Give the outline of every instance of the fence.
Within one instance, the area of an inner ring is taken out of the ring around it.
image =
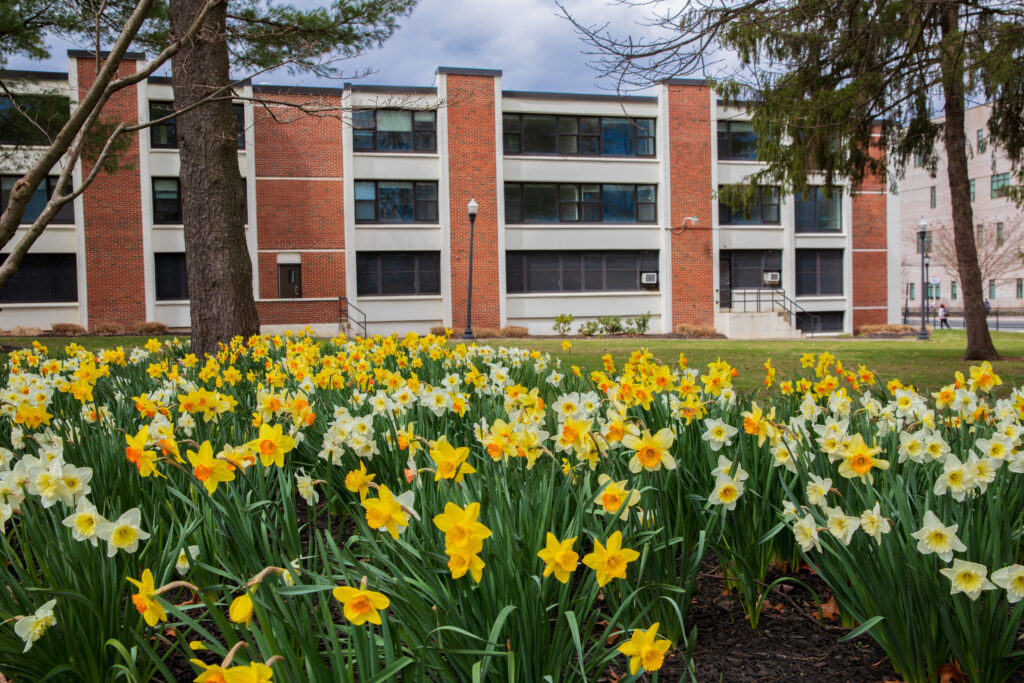
[[[992,308],[987,317],[988,325],[991,330],[1012,330],[1024,331],[1024,309],[1006,309]],[[903,312],[903,323],[915,327],[919,327],[921,323],[921,315],[920,306],[916,309],[904,307]],[[965,329],[964,311],[948,309],[948,325],[954,329]],[[937,306],[926,313],[926,324],[936,329],[940,326]]]

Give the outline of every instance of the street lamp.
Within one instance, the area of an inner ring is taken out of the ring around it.
[[[926,327],[926,288],[927,284],[925,271],[926,267],[927,229],[927,222],[922,218],[918,225],[919,229],[917,233],[918,247],[921,254],[921,281],[922,285],[921,290],[922,294],[921,301],[921,327],[917,339],[920,340],[928,340],[929,336]]]
[[[934,323],[932,319],[934,308],[931,286],[933,286],[931,282],[930,273],[930,255],[926,253],[924,257],[926,289],[926,299],[928,315],[929,319]]]
[[[475,339],[472,331],[471,322],[472,279],[473,273],[473,255],[474,229],[475,219],[479,208],[475,199],[471,199],[468,203],[467,208],[470,225],[469,260],[469,270],[467,286],[467,303],[466,328],[462,338],[471,340]]]

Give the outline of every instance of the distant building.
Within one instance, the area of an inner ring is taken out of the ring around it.
[[[897,281],[898,260],[886,258],[898,240],[899,204],[878,179],[868,178],[862,187],[813,188],[805,200],[765,186],[754,206],[736,212],[712,199],[719,185],[739,182],[756,168],[756,138],[743,110],[723,107],[704,81],[667,80],[649,97],[505,91],[498,70],[440,68],[433,87],[348,85],[340,89],[245,85],[240,94],[296,103],[315,101],[342,109],[350,121],[310,116],[276,105],[238,104],[239,166],[247,191],[248,238],[259,317],[266,331],[309,325],[324,333],[336,332],[341,295],[366,312],[370,333],[465,327],[470,226],[466,206],[471,198],[479,203],[474,239],[473,324],[488,327],[519,325],[550,335],[554,316],[570,312],[578,323],[601,316],[652,313],[650,332],[671,332],[681,323],[713,326],[730,337],[800,336],[800,329],[849,334],[856,325],[896,320],[901,299],[886,284]],[[173,123],[139,131],[127,152],[128,168],[99,178],[34,245],[21,270],[0,293],[0,327],[73,322],[88,326],[156,320],[178,328],[190,324],[178,182],[179,160]],[[110,115],[148,121],[168,111],[173,95],[168,79],[150,78],[117,96]],[[90,54],[70,52],[68,74],[29,74],[48,88],[66,93],[72,105],[95,71]],[[5,189],[32,150],[0,159]]]
[[[1024,308],[1024,263],[1019,256],[1024,245],[1024,212],[1004,195],[1012,182],[1010,162],[996,144],[989,144],[987,123],[991,112],[991,106],[981,105],[966,110],[965,122],[975,241],[978,249],[983,281],[983,294],[993,308]],[[920,252],[916,242],[922,219],[930,233],[931,245],[929,279],[938,278],[938,284],[929,284],[926,293],[936,307],[941,301],[954,310],[962,308],[962,289],[952,249],[952,207],[949,189],[944,147],[940,143],[936,148],[938,164],[934,177],[926,167],[925,160],[918,158],[909,164],[900,187],[901,227],[901,275],[900,292],[901,306],[909,302],[911,310],[920,310],[921,294]]]

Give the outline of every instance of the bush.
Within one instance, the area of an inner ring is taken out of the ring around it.
[[[168,332],[168,326],[162,322],[154,321],[136,322],[132,327],[132,332],[137,335],[145,335],[149,336],[156,335],[166,335]]]
[[[100,322],[91,326],[91,330],[94,334],[101,335],[122,335],[127,332],[127,328],[124,324],[116,322]]]
[[[648,331],[650,326],[650,322],[652,314],[649,311],[632,318],[627,321],[633,332],[634,332],[638,335],[645,335]]]
[[[611,315],[607,316],[602,316],[598,318],[598,323],[601,328],[601,334],[620,334],[626,331],[621,316],[616,316]]]
[[[479,339],[491,339],[500,337],[501,333],[500,329],[496,327],[473,327],[473,336]]]
[[[436,336],[443,337],[447,335],[447,329],[443,326],[434,326],[430,328],[430,334]]]
[[[565,336],[570,333],[572,325],[574,321],[574,315],[567,313],[557,315],[554,319],[553,329],[558,335]]]
[[[27,336],[36,337],[41,336],[43,332],[41,328],[35,327],[15,326],[10,333],[13,336]]]
[[[78,336],[86,334],[86,329],[77,324],[71,323],[54,323],[51,329],[52,334],[59,336]]]
[[[507,326],[500,329],[500,337],[505,338],[523,338],[529,336],[528,328],[521,326]]]
[[[909,325],[897,324],[893,325],[887,324],[870,324],[856,327],[854,331],[854,336],[895,335],[912,335],[917,331]]]
[[[594,336],[601,332],[601,324],[596,320],[589,320],[581,324],[578,330],[578,334],[589,337]]]
[[[690,338],[714,338],[718,335],[714,327],[701,325],[697,325],[685,323],[680,323],[675,328],[675,332],[680,335]]]

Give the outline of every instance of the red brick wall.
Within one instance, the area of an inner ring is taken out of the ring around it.
[[[144,265],[146,256],[143,251],[142,211],[139,169],[139,152],[138,133],[128,134],[129,145],[121,157],[122,168],[113,174],[101,171],[83,195],[86,275],[89,325],[93,328],[100,323],[115,323],[130,324],[146,319]],[[107,122],[135,122],[138,118],[137,89],[133,86],[121,90],[111,96],[102,113],[101,120]],[[77,63],[79,98],[83,97],[95,79],[95,59],[78,58]],[[125,61],[119,68],[116,77],[121,77],[135,72],[135,61]],[[82,172],[83,178],[91,172],[92,163],[83,158]]]
[[[266,105],[254,103],[254,130],[257,176],[290,177],[342,177],[342,143],[343,123],[339,120],[341,101],[341,95],[321,95],[262,93],[257,91],[254,96],[267,100]],[[321,109],[326,107],[335,108],[332,113],[321,116],[308,115],[297,108],[273,104],[275,101]]]
[[[885,178],[871,175],[866,177],[860,186],[853,189],[852,200],[852,261],[853,287],[852,298],[854,327],[866,324],[882,324],[887,322],[888,289],[887,284],[887,200]],[[880,148],[872,152],[877,159],[884,154]]]
[[[713,274],[716,267],[712,245],[712,217],[710,91],[706,85],[686,85],[669,83],[668,87],[670,188],[661,188],[662,193],[669,192],[671,197],[671,248],[672,326],[684,323],[712,326],[714,322],[714,298]],[[686,217],[698,217],[696,225],[689,223],[679,231]]]
[[[292,180],[262,179],[256,178],[258,234],[258,245],[260,249],[342,249],[345,243],[344,228],[343,185],[341,181],[319,180]],[[294,155],[301,156],[304,152],[299,148]]]
[[[267,301],[257,301],[257,308],[261,324],[266,325],[289,325],[299,329],[308,324],[329,323],[337,323],[339,319],[339,309],[337,301],[310,301],[299,299]]]
[[[345,292],[345,254],[341,252],[300,252],[301,264],[302,292],[303,298],[314,298],[343,296]],[[279,297],[277,253],[271,252],[260,252],[258,256],[258,266],[260,281],[260,299],[275,299]]]
[[[495,88],[493,76],[448,74],[446,87],[448,128],[448,162],[450,186],[451,271],[453,327],[458,333],[466,328],[466,315],[470,227],[467,214],[467,203],[474,198],[480,206],[475,225],[473,271],[472,322],[474,326],[496,327],[500,324],[498,264],[498,232],[497,215],[499,191],[496,184],[497,142],[495,128]]]

